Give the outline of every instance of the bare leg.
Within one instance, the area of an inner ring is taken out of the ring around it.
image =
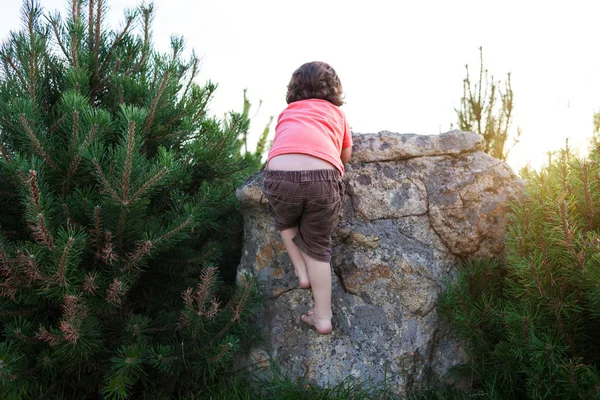
[[[292,227],[294,228],[287,229],[280,232],[286,250],[294,267],[295,273],[299,280],[300,286],[305,289],[311,286],[304,257],[299,248],[294,244],[292,240],[298,233],[298,227]]]
[[[312,290],[315,308],[302,316],[302,321],[315,327],[318,332],[322,334],[329,334],[332,330],[331,320],[332,316],[331,305],[332,283],[331,268],[329,263],[318,261],[312,258],[305,253],[301,253],[305,261]]]

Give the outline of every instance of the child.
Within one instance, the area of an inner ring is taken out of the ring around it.
[[[312,288],[314,307],[300,318],[303,322],[315,327],[320,334],[328,334],[332,331],[331,290],[331,236],[340,216],[345,187],[341,179],[344,172],[344,164],[350,160],[352,141],[351,132],[344,114],[339,108],[343,103],[342,85],[334,69],[324,62],[311,62],[303,65],[294,72],[289,84],[286,99],[289,106],[279,115],[274,141],[269,153],[264,178],[263,190],[275,215],[275,224],[280,234],[302,288]]]

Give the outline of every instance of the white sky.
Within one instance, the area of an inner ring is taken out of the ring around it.
[[[219,117],[229,110],[241,110],[243,89],[248,87],[248,95],[253,104],[264,103],[252,123],[251,142],[256,139],[271,115],[277,115],[285,106],[285,90],[292,72],[305,61],[324,60],[337,70],[347,95],[344,109],[354,132],[371,133],[386,130],[403,133],[435,134],[446,131],[456,119],[454,108],[459,106],[466,63],[474,77],[478,69],[479,46],[483,46],[485,67],[498,79],[505,79],[507,72],[511,72],[515,103],[514,133],[518,125],[523,131],[521,142],[512,152],[509,162],[515,169],[528,163],[538,166],[547,160],[546,151],[559,149],[568,136],[572,145],[585,147],[591,133],[594,110],[600,110],[600,60],[597,29],[600,1],[481,0],[393,1],[304,0],[300,1],[270,0],[155,0],[156,11],[152,37],[159,49],[167,50],[170,34],[184,35],[189,50],[194,49],[203,59],[200,81],[212,80],[220,85],[210,109]],[[9,31],[19,28],[19,0],[1,0],[0,36],[3,40]],[[124,8],[140,4],[137,0],[107,0],[110,7],[110,23],[115,27],[121,26]],[[41,0],[47,10],[66,10],[67,0]]]

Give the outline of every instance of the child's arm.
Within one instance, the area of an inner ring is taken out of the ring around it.
[[[351,147],[343,148],[341,151],[341,158],[342,164],[348,164],[346,163],[350,160],[352,153],[352,147],[350,146]]]
[[[351,157],[352,153],[352,134],[350,126],[347,120],[345,122],[344,136],[342,141],[341,158],[342,164],[347,164]]]

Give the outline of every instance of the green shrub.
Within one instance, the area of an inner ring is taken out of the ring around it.
[[[39,4],[28,0],[23,6],[23,30],[11,34],[0,49],[0,333],[0,399],[42,398],[46,399],[117,398],[130,397],[171,398],[185,395],[209,384],[224,371],[240,343],[245,317],[257,294],[253,280],[241,278],[239,285],[230,289],[222,285],[218,265],[231,280],[240,255],[241,218],[233,191],[260,165],[260,154],[240,154],[249,123],[247,109],[220,121],[207,116],[207,105],[217,86],[210,82],[202,86],[194,82],[198,70],[199,58],[183,59],[183,39],[173,37],[169,55],[153,51],[150,28],[153,7],[142,6],[126,13],[124,28],[114,31],[104,27],[105,3],[101,0],[72,0],[67,18],[44,16]]]
[[[394,393],[391,386],[385,381],[375,383],[357,380],[350,376],[336,385],[321,387],[301,379],[295,380],[273,371],[272,375],[259,377],[244,375],[234,375],[231,379],[221,381],[212,387],[210,391],[201,394],[197,397],[212,400],[362,400],[455,400],[480,399],[501,400],[501,398],[487,396],[480,391],[465,392],[455,388],[431,388],[424,390],[416,390],[409,393],[405,396],[401,396]]]
[[[456,329],[470,356],[469,366],[487,392],[508,399],[539,399],[552,398],[569,399],[598,398],[600,391],[600,174],[599,152],[594,148],[587,161],[573,157],[568,147],[539,172],[525,169],[522,176],[527,180],[526,195],[513,205],[507,232],[504,260],[482,260],[468,262],[458,273],[456,281],[449,283],[440,301],[440,309]]]

